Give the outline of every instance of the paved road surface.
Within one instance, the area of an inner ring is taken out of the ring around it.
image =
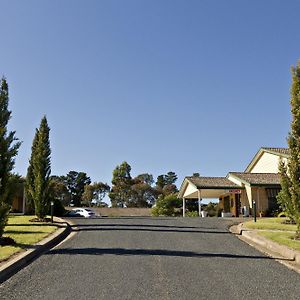
[[[238,239],[227,231],[228,221],[214,218],[199,219],[195,218],[104,218],[100,219],[77,219],[78,233],[61,245],[45,254],[1,285],[0,292],[0,299],[73,299],[190,299],[300,299],[300,276],[274,260],[266,257]]]

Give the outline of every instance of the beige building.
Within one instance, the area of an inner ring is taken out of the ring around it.
[[[290,151],[286,148],[268,148],[264,147],[259,150],[246,168],[244,172],[229,172],[226,177],[185,177],[180,189],[178,197],[183,198],[183,216],[185,216],[185,201],[188,199],[194,199],[198,200],[199,206],[199,216],[201,211],[201,200],[207,198],[215,198],[219,199],[219,204],[223,211],[223,216],[233,216],[248,215],[252,213],[253,204],[255,200],[257,211],[257,215],[267,215],[278,207],[276,199],[276,196],[280,190],[280,176],[278,173],[278,168],[280,160],[287,161]]]

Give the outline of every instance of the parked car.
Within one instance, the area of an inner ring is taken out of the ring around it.
[[[87,218],[91,218],[96,216],[95,212],[91,209],[87,208],[75,208],[71,210],[80,216]]]
[[[64,216],[67,217],[82,217],[77,211],[71,210],[69,212],[68,210]]]

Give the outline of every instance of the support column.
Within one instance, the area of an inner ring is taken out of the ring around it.
[[[185,206],[186,202],[185,204],[185,198],[183,198],[183,217],[185,217],[185,210],[186,210]]]
[[[22,213],[25,214],[26,206],[26,199],[25,186],[23,189],[23,198],[22,209]]]
[[[258,212],[262,210],[261,208],[260,197],[260,190],[258,186],[257,189],[257,202],[256,200]]]
[[[202,201],[201,196],[201,190],[198,190],[198,205],[199,217],[201,217],[201,199]]]

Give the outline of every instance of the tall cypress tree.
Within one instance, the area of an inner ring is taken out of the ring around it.
[[[13,168],[14,164],[14,158],[17,154],[21,143],[16,141],[18,140],[15,136],[15,131],[8,132],[7,128],[8,122],[11,117],[11,113],[8,109],[9,98],[8,85],[5,78],[2,78],[0,84],[0,238],[2,235],[8,218],[8,214],[10,209],[12,200],[11,198],[11,194],[9,191],[9,185],[11,177],[11,172]]]
[[[296,238],[300,238],[300,60],[296,67],[292,67],[292,76],[291,97],[290,101],[291,105],[292,120],[291,125],[291,130],[288,137],[288,144],[290,151],[290,158],[286,167],[281,161],[280,168],[282,189],[277,198],[282,207],[297,224]]]
[[[26,192],[28,199],[34,203],[34,207],[36,216],[41,219],[45,218],[46,214],[48,213],[50,201],[50,185],[51,163],[51,159],[50,157],[51,153],[49,135],[50,129],[47,122],[46,116],[44,116],[41,121],[39,129],[36,129],[36,133],[33,140],[31,157],[29,163],[26,180]]]
[[[36,132],[32,143],[31,152],[31,157],[29,161],[29,165],[27,171],[26,181],[25,183],[26,203],[26,211],[31,214],[35,212],[34,206],[34,202],[31,191],[35,190],[34,189],[34,184],[33,165],[33,161],[35,156],[34,156],[36,152],[35,151],[37,147],[38,135],[38,129],[36,129]]]

